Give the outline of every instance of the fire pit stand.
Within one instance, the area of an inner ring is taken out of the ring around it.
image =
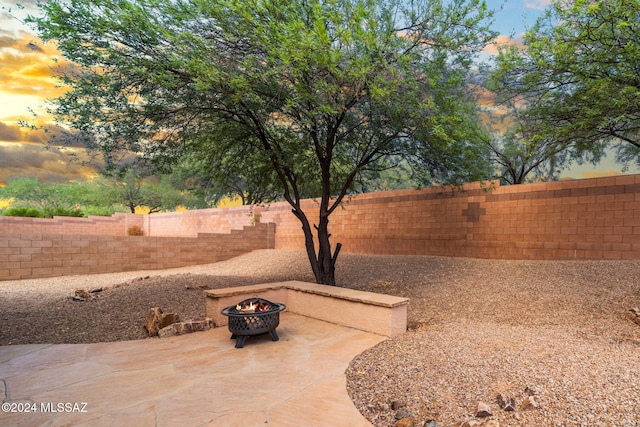
[[[269,333],[273,341],[278,341],[279,339],[275,329],[279,324],[279,314],[287,308],[285,304],[271,302],[261,298],[251,298],[241,302],[235,306],[230,306],[221,310],[221,314],[228,317],[228,329],[232,333],[231,338],[236,340],[235,348],[243,348],[247,337],[250,336]]]

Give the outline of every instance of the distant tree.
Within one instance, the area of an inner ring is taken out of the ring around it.
[[[189,205],[191,200],[189,195],[174,186],[169,176],[155,177],[142,177],[129,170],[122,178],[115,178],[114,183],[116,200],[114,202],[123,204],[132,213],[136,213],[136,208],[145,208],[150,214],[160,212],[164,210],[172,210],[181,205]]]
[[[62,191],[60,184],[54,183],[50,184],[46,184],[34,177],[16,177],[9,180],[5,188],[0,188],[0,197],[5,198],[15,198],[14,204],[43,210],[47,209],[54,210],[61,207],[69,207],[65,200],[61,196]]]
[[[140,152],[153,162],[182,157],[186,151],[217,153],[226,161],[246,149],[252,162],[268,162],[280,185],[280,194],[290,205],[303,230],[308,257],[317,282],[335,285],[335,265],[341,245],[331,249],[328,220],[361,175],[388,168],[390,160],[444,147],[459,154],[456,143],[472,144],[474,129],[468,134],[459,129],[456,137],[443,135],[455,128],[458,118],[451,115],[467,72],[476,53],[496,35],[487,28],[491,14],[481,0],[419,0],[408,2],[400,0],[249,0],[179,0],[167,2],[151,0],[61,0],[42,3],[43,18],[31,18],[44,40],[55,40],[62,54],[77,65],[62,77],[71,90],[56,101],[55,115],[81,135],[91,135],[89,143],[107,153]],[[314,225],[301,205],[303,196],[318,196],[318,216]],[[232,129],[229,139],[218,137],[219,129]]]
[[[273,201],[282,194],[281,185],[268,157],[263,151],[254,149],[258,144],[254,136],[242,127],[234,123],[220,124],[213,134],[201,134],[191,142],[191,148],[173,169],[192,181],[192,191],[200,192],[214,204],[225,196],[232,198],[239,197],[243,205],[253,205],[267,203]],[[211,150],[210,145],[213,140],[219,149]],[[239,144],[238,140],[247,142]]]
[[[571,150],[573,158],[598,162],[606,147],[613,146],[617,151],[618,160],[624,162],[634,161],[640,165],[640,77],[638,69],[640,62],[640,0],[582,0],[570,2],[555,0],[543,16],[525,35],[523,48],[511,47],[502,51],[498,58],[499,69],[495,76],[498,85],[508,88],[512,96],[536,97],[536,103],[529,105],[523,117],[529,129],[534,123],[535,137],[549,145],[551,151]]]
[[[514,98],[508,86],[496,86],[488,81],[488,87],[494,89],[496,94],[496,104],[499,108],[500,114],[487,113],[489,119],[486,125],[492,134],[487,143],[491,153],[491,160],[495,166],[497,176],[503,184],[508,184],[512,185],[541,180],[547,181],[557,179],[560,172],[570,164],[573,159],[568,149],[568,145],[560,143],[545,131],[547,124],[545,120],[529,114],[529,109],[535,109],[537,100],[535,96],[529,96],[521,94]]]

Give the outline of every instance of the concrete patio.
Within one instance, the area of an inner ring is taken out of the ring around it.
[[[365,426],[371,424],[359,414],[347,394],[345,370],[356,355],[384,340],[385,336],[327,322],[297,314],[284,312],[277,330],[280,340],[273,343],[268,335],[249,337],[243,349],[236,349],[227,328],[222,327],[203,332],[168,338],[108,343],[63,345],[24,345],[0,347],[0,399],[4,403],[0,418],[1,426],[329,426]],[[28,413],[7,412],[7,409],[32,410]]]

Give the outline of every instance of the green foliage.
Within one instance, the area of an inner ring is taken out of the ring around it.
[[[41,211],[35,208],[18,207],[8,209],[2,214],[5,216],[38,218],[51,218],[55,216],[78,217],[83,217],[83,213],[79,210],[67,209],[60,207],[54,209],[50,208],[46,208]]]
[[[187,207],[203,205],[201,201],[194,195],[182,188],[167,175],[159,178],[149,177],[142,179],[130,174],[123,179],[103,177],[98,177],[90,181],[75,181],[64,183],[44,183],[35,178],[17,178],[10,180],[5,188],[0,188],[0,198],[14,198],[13,206],[17,209],[15,216],[33,216],[23,214],[32,208],[38,217],[103,215],[108,217],[116,212],[134,212],[136,207],[148,207],[151,212],[174,209],[181,204]]]
[[[64,205],[64,201],[61,198],[61,189],[60,184],[56,184],[46,185],[37,178],[14,178],[8,182],[7,186],[0,189],[0,197],[7,199],[12,198],[17,200],[28,207],[32,207],[39,210],[50,209],[55,209]]]
[[[21,217],[25,217],[38,218],[43,217],[41,212],[37,209],[33,208],[19,207],[14,208],[10,208],[4,211],[3,215],[6,216]]]
[[[82,211],[78,209],[73,209],[61,207],[54,208],[56,209],[45,208],[43,212],[43,217],[46,217],[50,218],[56,216],[79,217],[83,217],[84,215]]]
[[[132,213],[136,213],[136,208],[147,208],[149,213],[159,212],[163,210],[172,210],[181,205],[189,206],[194,203],[195,197],[184,191],[175,187],[169,176],[155,177],[144,177],[137,175],[131,171],[127,171],[122,178],[114,178],[110,187],[115,191],[112,194],[114,203],[121,203]]]
[[[309,258],[317,281],[332,284],[336,255],[329,244],[328,218],[358,182],[392,167],[396,159],[437,159],[449,161],[445,167],[432,167],[430,173],[446,181],[455,178],[461,160],[477,155],[478,131],[466,113],[464,94],[465,76],[477,52],[496,35],[488,29],[489,12],[480,0],[420,0],[413,2],[382,0],[283,1],[279,0],[180,0],[168,2],[152,0],[73,0],[42,3],[43,18],[31,18],[44,40],[55,40],[64,56],[75,64],[61,79],[71,90],[56,101],[55,116],[86,138],[85,146],[102,150],[109,166],[117,167],[126,153],[136,152],[156,166],[170,166],[178,161],[199,165],[199,178],[212,180],[227,190],[240,185],[242,194],[253,194],[252,185],[263,183],[269,198],[275,189],[290,204],[304,231]],[[310,196],[318,197],[319,216],[314,227],[301,206],[301,199]],[[312,229],[316,228],[319,249],[316,253]]]
[[[527,110],[523,116],[529,129],[535,131],[536,137],[562,150],[570,150],[574,158],[598,162],[607,146],[615,146],[619,161],[640,161],[640,75],[637,70],[640,59],[640,19],[640,0],[601,0],[568,2],[556,0],[547,10],[545,15],[526,34],[523,49],[513,47],[503,50],[498,59],[498,72],[494,75],[496,86],[509,89],[504,92],[514,100],[527,103]]]

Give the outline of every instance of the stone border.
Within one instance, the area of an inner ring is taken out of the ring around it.
[[[224,308],[236,304],[246,298],[259,297],[272,301],[286,304],[289,312],[389,337],[395,337],[405,332],[407,328],[407,312],[409,300],[404,298],[343,288],[297,281],[280,282],[209,290],[205,291],[206,301],[206,316],[212,319],[216,326],[227,326],[227,318],[219,312]]]

